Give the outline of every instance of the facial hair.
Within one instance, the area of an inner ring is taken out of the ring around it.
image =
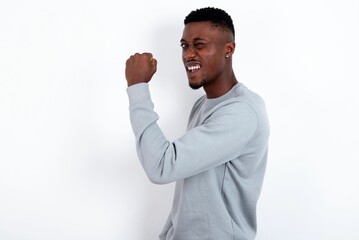
[[[202,87],[206,84],[206,80],[204,78],[200,83],[196,84],[197,83],[191,83],[190,81],[189,85],[192,89],[196,90]]]

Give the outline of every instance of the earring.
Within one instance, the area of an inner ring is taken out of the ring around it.
[[[227,58],[230,56],[227,54],[226,57]]]

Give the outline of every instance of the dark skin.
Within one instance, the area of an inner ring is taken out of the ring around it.
[[[218,27],[214,27],[211,22],[195,22],[185,25],[181,41],[182,53],[182,57],[190,86],[195,89],[202,87],[206,93],[207,98],[216,98],[222,96],[232,88],[237,82],[232,66],[232,55],[235,49],[234,37],[230,31],[224,30]],[[149,82],[152,78],[157,69],[157,62],[153,57],[151,53],[136,53],[129,58],[126,62],[126,68],[125,73],[128,85],[131,86],[138,83]]]

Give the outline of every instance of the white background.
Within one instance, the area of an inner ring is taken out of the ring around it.
[[[157,239],[171,206],[174,185],[155,185],[149,182],[136,157],[134,141],[128,115],[128,103],[124,73],[125,60],[133,53],[151,51],[158,60],[158,71],[150,85],[156,112],[161,116],[159,123],[170,140],[177,138],[185,131],[189,111],[195,99],[203,94],[202,90],[193,91],[189,88],[182,64],[179,43],[182,33],[184,17],[192,10],[211,5],[225,9],[232,16],[236,28],[237,46],[234,58],[234,68],[238,79],[265,99],[271,124],[270,152],[264,186],[258,205],[258,240],[358,240],[359,207],[358,142],[359,103],[358,90],[359,72],[359,3],[355,0],[314,0],[194,1],[136,0],[127,2],[110,0],[96,1],[75,0],[49,1],[1,0],[0,7],[0,240],[93,240],[140,240]]]

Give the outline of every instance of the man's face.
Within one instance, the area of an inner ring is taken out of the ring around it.
[[[211,22],[194,22],[185,25],[181,41],[182,53],[182,57],[188,78],[189,84],[194,90],[209,84],[215,84],[221,76],[225,69],[225,60],[226,50],[225,45],[228,40],[228,33],[212,26]]]

